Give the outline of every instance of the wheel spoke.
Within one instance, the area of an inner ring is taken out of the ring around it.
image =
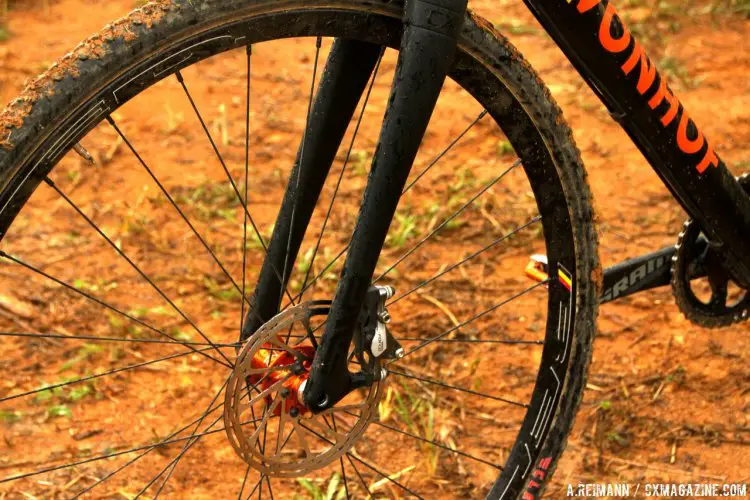
[[[448,339],[442,338],[438,339],[407,337],[400,337],[394,336],[395,340],[402,342],[424,342],[430,340],[434,342],[443,343],[495,344],[518,345],[544,345],[544,340],[537,340],[509,339],[505,340],[501,339]],[[307,338],[306,336],[298,335],[294,335],[289,338],[298,340]],[[337,411],[337,407],[333,407],[320,413],[324,414],[330,411]],[[353,355],[350,355],[350,360],[353,359]]]
[[[270,406],[268,406],[264,409],[264,413],[257,428],[254,431],[247,439],[248,442],[256,443],[258,442],[261,429],[263,429],[264,433],[263,445],[260,452],[264,452],[265,446],[265,440],[268,422],[269,417],[273,414],[274,410],[278,407],[281,402],[281,397],[279,393],[277,393]],[[264,391],[261,396],[256,397],[253,401],[257,402],[261,398],[265,396],[268,392],[273,392],[269,389],[281,387],[282,382],[278,382]]]
[[[178,456],[173,459],[156,475],[139,491],[135,497],[135,499],[140,498],[168,469],[170,471],[153,498],[156,499],[160,494],[164,486],[171,476],[172,472],[176,466],[179,460],[183,455],[185,451],[189,450],[204,434],[198,435],[194,430],[188,438]],[[212,423],[207,426],[206,431],[210,431],[224,416],[218,416]]]
[[[350,496],[348,482],[344,465],[343,458],[339,458],[340,465],[340,469],[344,484],[346,499],[352,498]]]
[[[347,451],[346,456],[357,461],[377,474],[391,482],[410,494],[418,498],[422,498],[422,497],[389,475],[382,472],[377,468],[351,453]],[[336,444],[300,422],[300,426],[306,429],[315,436],[331,445]]]
[[[213,260],[223,273],[229,280],[234,288],[239,292],[241,297],[249,304],[249,300],[240,288],[232,276],[204,238],[195,227],[170,194],[145,161],[119,127],[110,115],[106,119],[131,152],[149,175],[173,208],[175,209],[180,217],[190,229]]]
[[[249,210],[247,203],[243,199],[231,174],[209,131],[201,114],[188,89],[180,71],[176,71],[175,75],[189,101],[192,108],[197,117],[206,136],[218,160],[221,165],[228,180],[236,196],[244,211],[245,215],[253,228],[254,232],[260,243],[266,257],[268,256],[268,251],[267,246]],[[284,286],[282,276],[272,263],[274,271],[277,277],[281,282],[282,287],[286,292],[287,296],[291,299],[291,296]]]
[[[41,392],[48,391],[58,388],[81,383],[123,372],[155,364],[161,362],[186,356],[194,353],[188,351],[175,354],[148,361],[110,370],[99,374],[92,375],[69,381],[51,385],[18,394],[0,398],[0,403],[36,394]],[[199,350],[200,353],[214,348],[213,346]]]
[[[136,339],[113,337],[83,336],[79,335],[68,335],[53,333],[40,333],[8,332],[0,332],[0,337],[11,337],[34,338],[69,340],[82,341],[108,342],[164,344],[179,346],[210,346],[210,344],[203,342],[171,341],[169,340],[149,339]],[[217,343],[213,346],[225,348],[238,347],[240,343],[225,344]]]
[[[439,340],[453,332],[500,308],[509,303],[532,291],[549,283],[550,279],[547,279],[523,290],[509,298],[499,303],[494,305],[469,319],[443,332],[436,336],[426,340],[408,351],[404,355],[399,361],[403,360],[403,358],[425,347],[430,344]]]
[[[374,466],[351,453],[347,451],[347,456],[355,460],[366,467],[373,471],[380,476],[385,479],[394,484],[411,495],[418,498],[423,498],[423,497],[404,485],[400,482],[393,478],[392,475],[388,475],[383,472]]]
[[[347,500],[350,498],[349,488],[343,458],[339,456],[341,475],[343,479],[345,491],[346,496]],[[337,426],[335,414],[331,414],[334,432],[337,430]],[[323,417],[327,424],[327,419],[323,416]],[[358,419],[360,417],[355,415]]]
[[[354,405],[347,405],[338,407],[334,406],[320,412],[320,415],[332,414],[336,412],[347,412],[351,410],[358,410],[362,411],[366,405],[364,404],[358,404]]]
[[[164,440],[154,444],[150,444],[97,456],[74,462],[58,466],[44,468],[36,471],[0,479],[0,484],[17,480],[41,474],[74,467],[80,465],[124,455],[140,451],[152,449],[167,445],[186,441],[195,438],[219,433],[226,431],[225,427],[202,432],[191,437],[189,436],[178,438]],[[242,425],[250,425],[254,421],[246,421],[239,424]]]
[[[137,496],[141,496],[158,478],[162,476],[167,469],[170,470],[154,496],[154,500],[159,497],[162,491],[174,472],[182,458],[186,453],[201,438],[195,438],[194,440],[186,442],[178,455],[166,466],[139,492]],[[194,428],[191,437],[195,437],[200,427],[211,408],[224,390],[230,380],[227,378],[209,403],[206,409]],[[220,417],[205,429],[210,430],[222,417]]]
[[[438,339],[434,342],[451,343],[466,343],[489,344],[523,345],[544,345],[544,340],[506,340],[484,339]],[[397,337],[396,339],[400,342],[424,342],[431,339]]]
[[[480,191],[471,198],[457,210],[445,219],[427,235],[424,237],[378,277],[372,283],[376,283],[389,274],[393,270],[447,225],[451,221],[459,215],[477,199],[481,196],[521,163],[520,158],[497,177],[484,186]]]
[[[462,260],[455,263],[441,271],[432,277],[420,283],[416,286],[404,293],[391,300],[388,305],[392,305],[413,293],[466,263],[472,260],[478,256],[502,242],[513,236],[522,230],[541,220],[541,216],[536,216],[526,223],[518,227],[502,236],[481,249],[471,254]]]
[[[306,421],[307,425],[313,427],[322,433],[330,433],[333,437],[337,443],[338,443],[346,439],[346,435],[342,433],[338,432],[334,430],[328,426],[324,426],[314,417]]]
[[[430,162],[425,169],[424,169],[416,176],[412,182],[408,184],[402,193],[402,197],[407,192],[431,169],[468,133],[472,128],[488,114],[487,110],[483,110],[476,119],[471,122],[453,141]]]
[[[278,337],[273,337],[268,339],[268,343],[277,346],[278,350],[286,352],[293,356],[297,360],[303,360],[310,359],[305,355],[304,355],[299,351],[289,347],[288,340],[285,342],[281,341]]]
[[[529,408],[528,404],[523,403],[492,395],[483,393],[469,389],[449,384],[439,381],[424,377],[422,377],[397,370],[391,369],[390,368],[389,373],[400,376],[417,380],[426,383],[457,391],[466,393],[485,398],[506,403],[523,408]]]
[[[294,296],[291,302],[287,303],[283,308],[282,306],[282,311],[294,304],[294,300],[296,300],[301,297],[304,292],[313,286],[314,286],[317,281],[325,275],[328,271],[346,252],[349,248],[351,244],[347,244],[329,263],[324,266],[323,270],[319,273],[308,283],[306,287],[302,288],[301,291]]]
[[[249,375],[265,374],[270,373],[276,371],[278,371],[278,368],[273,366],[266,366],[268,367],[258,368],[250,368],[246,369],[246,374]]]
[[[251,498],[261,485],[263,479],[263,475],[261,475],[261,476],[255,485],[246,498],[247,499],[249,500]]]
[[[280,451],[282,451],[291,439],[291,438],[295,433],[295,432],[294,428],[292,428],[285,439],[284,440],[282,444],[281,443]]]
[[[240,491],[239,491],[237,499],[242,500],[244,491],[251,468],[251,465],[248,464],[242,483]]]
[[[376,80],[385,50],[383,47],[377,60],[369,86],[367,90],[359,116],[341,170],[319,235],[311,257],[309,267],[307,268],[299,296],[299,300],[301,303],[311,272],[328,222],[348,164],[362,121],[365,112]]]
[[[297,419],[292,419],[291,421],[296,435],[307,457],[312,456],[312,452],[302,430],[302,426]]]
[[[202,331],[161,289],[140,267],[125,254],[123,250],[108,237],[94,221],[90,218],[66,195],[49,178],[45,178],[45,182],[99,234],[110,246],[121,257],[165,300],[202,338],[211,345],[215,345]],[[233,364],[230,360],[223,352],[216,348],[219,355],[224,358],[229,365],[233,368]]]
[[[105,482],[112,477],[139,460],[163,444],[159,443],[154,447],[147,448],[145,451],[116,469],[78,493],[74,498],[78,498],[99,485]],[[195,419],[178,430],[167,436],[166,440],[169,440],[185,431],[198,420],[203,417],[203,415]],[[207,414],[213,413],[223,407],[225,403],[221,403],[208,411]]]
[[[191,352],[198,353],[199,351],[193,346],[180,341],[172,336],[113,306],[97,298],[90,294],[56,278],[36,267],[0,250],[0,256],[13,262],[60,285],[66,289],[75,293],[131,321],[145,328],[169,339],[177,343],[185,345]],[[199,354],[215,362],[223,365],[231,369],[233,367],[227,364],[223,361],[216,359],[204,351]]]
[[[503,470],[503,467],[481,458],[437,442],[397,428],[385,424],[378,420],[374,420],[373,423],[389,430],[412,438],[446,450],[492,467],[498,470]]]
[[[265,477],[269,492],[269,495],[271,499],[272,500],[274,499],[272,486],[271,485],[270,479],[268,475],[265,475]]]
[[[368,498],[372,498],[372,494],[369,488],[364,479],[349,455],[347,453],[346,457],[359,480],[361,485],[368,495]]]
[[[291,254],[292,236],[294,232],[294,228],[296,215],[297,202],[300,190],[300,170],[304,157],[304,153],[307,140],[310,130],[310,119],[313,103],[314,93],[320,52],[322,44],[322,39],[319,35],[316,39],[316,47],[312,70],[312,74],[304,132],[300,149],[299,160],[295,165],[290,175],[289,183],[290,187],[294,178],[295,182],[295,188],[292,207],[290,223],[287,240],[286,252],[282,276],[282,288],[289,277],[287,273],[291,274],[291,269],[288,269],[289,265],[289,257]],[[283,293],[279,298],[277,304],[281,303],[283,297]],[[287,343],[291,332],[291,328],[287,335]],[[294,300],[290,298],[293,304]],[[302,297],[300,294],[300,302]]]
[[[280,380],[274,383],[270,386],[262,391],[259,391],[257,396],[256,396],[251,400],[249,401],[248,405],[251,406],[259,401],[272,392],[281,387],[285,381],[289,379],[291,375],[287,375],[287,376]],[[273,406],[273,410],[278,404],[279,395],[278,393],[274,399]],[[261,420],[261,424],[265,425],[265,417]],[[259,429],[260,427],[263,425],[259,425]]]
[[[246,98],[245,147],[244,197],[245,206],[248,206],[249,153],[250,121],[250,108],[251,88],[250,84],[251,78],[251,66],[252,46],[247,44],[246,51]],[[247,213],[243,211],[243,230],[242,253],[242,292],[243,298],[246,294],[247,231],[247,226],[248,220]],[[241,334],[245,316],[245,302],[243,301],[241,305],[239,328]],[[243,494],[241,490],[240,497]]]
[[[285,424],[287,413],[283,407],[280,413],[278,421],[276,442],[275,453],[277,456],[280,452],[282,447],[282,440]]]

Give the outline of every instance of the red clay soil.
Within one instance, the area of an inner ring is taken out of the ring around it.
[[[678,312],[668,289],[659,289],[602,306],[587,390],[568,447],[546,492],[549,498],[563,497],[569,484],[590,483],[704,482],[750,483],[750,433],[750,327],[746,324],[721,330],[699,329]],[[192,354],[135,374],[122,374],[79,391],[53,391],[1,408],[0,478],[86,457],[167,436],[219,391],[227,374],[200,355]],[[473,0],[470,5],[512,41],[546,82],[571,127],[587,169],[597,208],[602,260],[605,266],[674,243],[685,217],[649,166],[519,1]],[[209,337],[231,343],[236,337],[240,298],[178,218],[169,216],[160,192],[105,123],[83,141],[98,163],[94,168],[70,152],[56,169],[55,181],[164,286]],[[633,0],[621,8],[686,107],[736,175],[750,170],[750,22],[728,11],[732,4],[686,1],[683,9],[655,7]],[[236,278],[243,265],[235,237],[243,217],[177,83],[164,80],[113,115],[201,231],[205,231]],[[3,247],[86,291],[124,305],[131,315],[196,342],[203,339],[168,307],[153,307],[158,298],[50,189],[39,188],[3,242]],[[290,41],[256,48],[252,121],[270,132],[252,139],[251,196],[263,234],[269,233],[303,127],[313,47]],[[7,38],[0,43],[0,102],[23,96],[3,116],[0,129],[16,126],[35,98],[67,63],[53,67],[43,80],[32,80],[65,52],[135,6],[132,1],[61,1],[12,3],[2,26]],[[502,462],[523,412],[458,398],[433,406],[436,390],[404,382],[387,393],[380,417]],[[2,330],[156,338],[151,333],[12,266],[0,266],[0,324]],[[386,252],[391,262],[438,221],[444,207],[433,201],[436,192],[452,205],[510,159],[498,128],[483,122],[473,129],[440,171],[412,194]],[[1,397],[73,377],[178,352],[155,344],[100,348],[26,339],[0,342]],[[446,282],[394,307],[391,314],[441,332],[481,309],[471,298],[528,284],[522,272],[529,255],[538,250],[539,233],[514,240],[504,254],[449,276]],[[237,182],[244,173],[244,52],[235,50],[183,72]],[[365,442],[371,456],[392,456],[388,471],[435,498],[476,497],[494,477],[495,471],[409,442],[408,447],[376,439]],[[520,345],[499,351],[434,349],[409,368],[426,377],[438,363],[466,388],[496,387],[505,397],[527,398],[537,355]],[[513,188],[493,187],[494,200],[451,229],[454,233],[415,257],[414,281],[430,276],[468,252],[465,242],[481,242],[485,231],[502,231],[535,214],[522,173],[512,173]],[[236,495],[246,471],[221,432],[198,443],[177,469],[164,492],[174,498],[225,498]],[[340,199],[346,210],[334,214],[330,225],[351,230],[391,76],[378,78],[363,129]],[[56,471],[0,487],[0,498],[65,498],[126,461],[119,457],[72,470]],[[441,98],[419,159],[424,164],[481,111],[456,85],[449,85]],[[532,298],[460,334],[473,335],[484,327],[514,338],[544,330],[545,313]],[[185,443],[161,446],[99,493],[130,499]],[[397,497],[404,493],[364,468],[365,481],[378,496]],[[328,261],[347,241],[330,235],[321,246]],[[300,482],[279,489],[282,499],[309,496]],[[262,263],[257,239],[250,238],[250,274]],[[330,275],[315,292],[322,297],[333,292],[335,275]],[[99,47],[94,37],[62,61]],[[400,412],[402,403],[419,416],[411,428]],[[318,229],[332,192],[328,190],[316,212]],[[396,66],[392,53],[382,61],[385,75]],[[410,477],[414,464],[434,476]],[[404,336],[429,336],[409,325]],[[125,34],[127,25],[114,23],[108,29]],[[141,23],[163,12],[154,6]]]

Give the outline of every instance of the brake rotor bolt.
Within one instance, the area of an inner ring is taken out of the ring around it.
[[[289,395],[289,389],[285,387],[280,392],[280,393],[283,398],[287,398]]]
[[[299,413],[299,409],[296,407],[292,407],[289,412],[291,417],[295,418],[298,417]]]

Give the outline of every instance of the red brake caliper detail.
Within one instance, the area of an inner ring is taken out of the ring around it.
[[[258,391],[262,392],[291,374],[289,378],[283,382],[282,388],[279,392],[284,401],[276,407],[273,414],[279,417],[282,411],[293,414],[293,416],[306,414],[308,410],[299,396],[299,390],[302,384],[307,380],[315,351],[312,346],[306,345],[293,347],[303,359],[298,362],[298,358],[287,351],[279,352],[279,347],[273,348],[271,344],[263,344],[269,348],[259,349],[253,357],[251,364],[252,368],[258,369],[269,368],[275,368],[274,371],[252,375],[247,378],[248,383],[252,385],[260,384]],[[267,404],[271,405],[277,395],[272,392],[265,396]]]

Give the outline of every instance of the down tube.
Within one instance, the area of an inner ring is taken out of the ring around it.
[[[651,62],[642,46],[629,31],[612,3],[605,0],[524,0],[528,7],[606,106],[615,120],[619,122],[690,216],[697,220],[715,243],[722,244],[731,257],[731,269],[741,282],[750,285],[750,201],[714,149],[713,144],[698,126]]]

